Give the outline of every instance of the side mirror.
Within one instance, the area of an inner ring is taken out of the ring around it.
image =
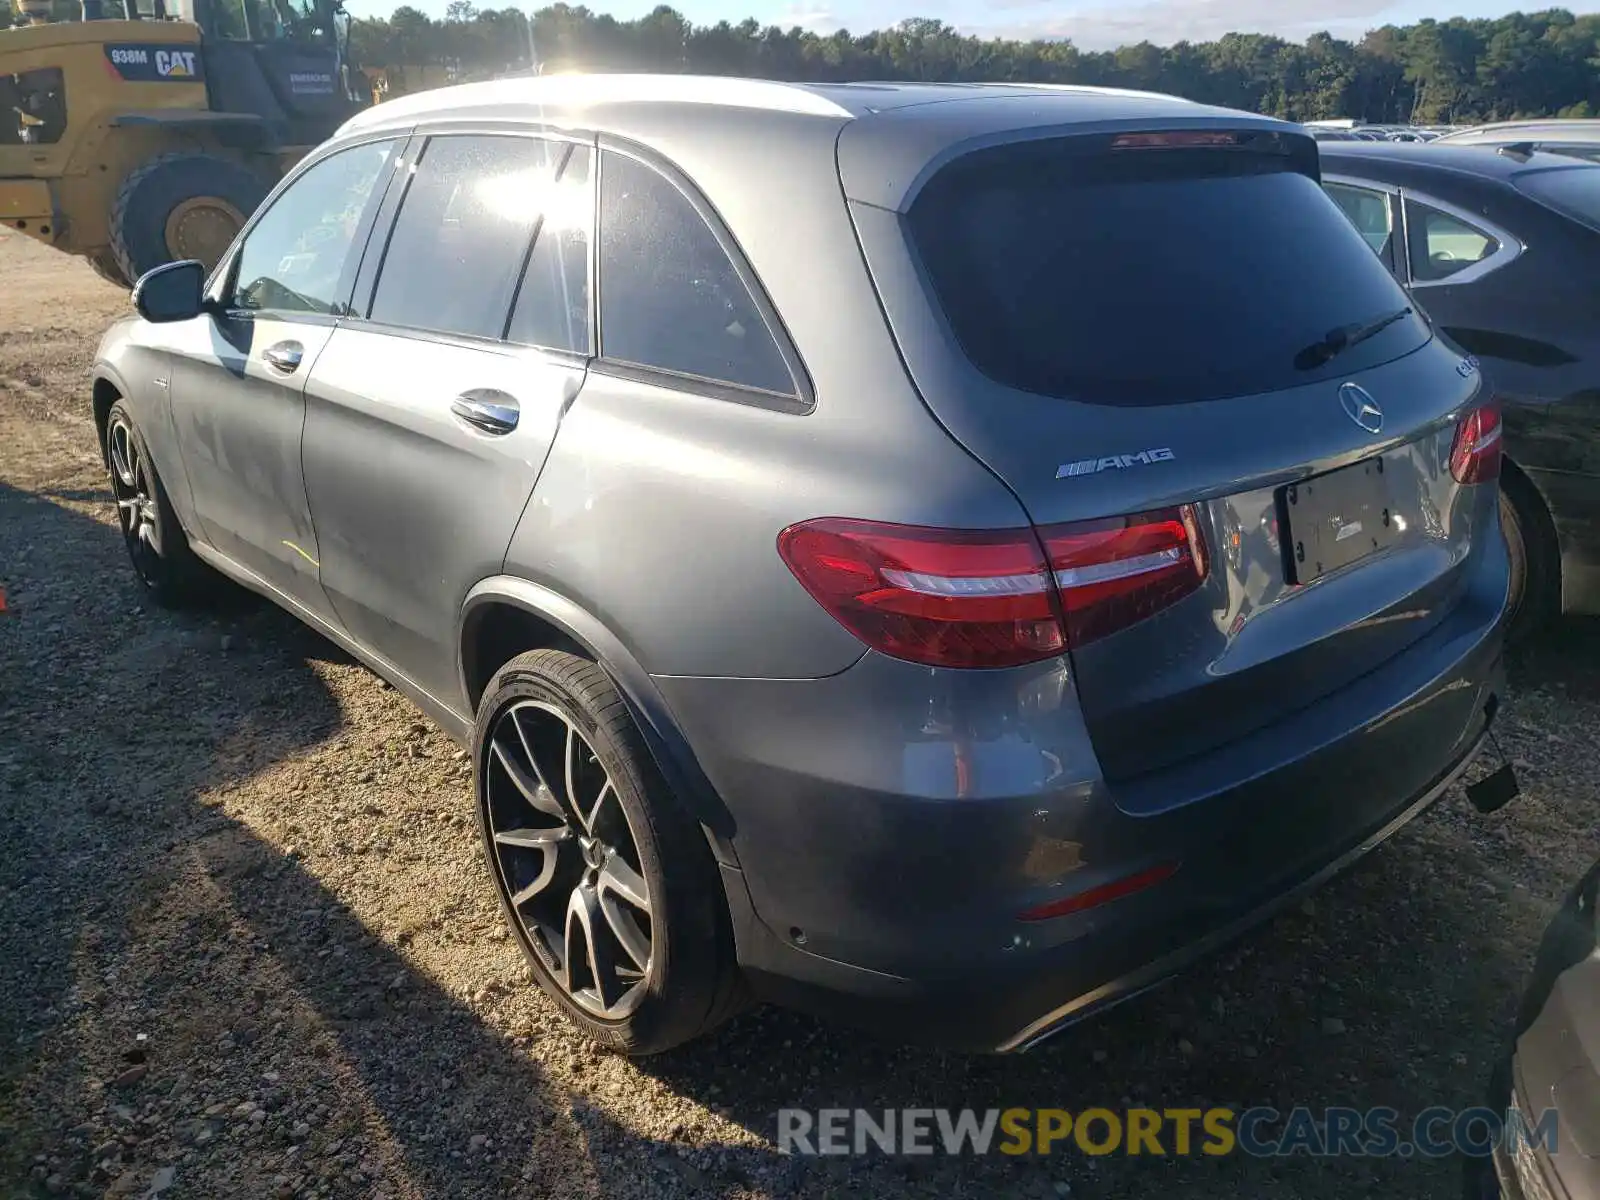
[[[153,323],[166,323],[187,320],[199,315],[205,308],[203,292],[207,271],[199,261],[184,260],[155,267],[141,276],[133,290],[133,303],[140,316]]]

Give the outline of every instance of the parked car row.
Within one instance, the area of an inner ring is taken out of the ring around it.
[[[125,537],[138,580],[161,603],[196,601],[231,579],[278,603],[379,671],[470,747],[486,856],[503,908],[539,982],[573,1022],[602,1046],[659,1052],[708,1032],[753,995],[844,1017],[894,1035],[982,1051],[1024,1050],[1237,936],[1400,829],[1450,787],[1484,743],[1502,700],[1511,557],[1500,528],[1502,403],[1479,364],[1503,345],[1441,334],[1416,290],[1430,271],[1464,292],[1471,282],[1519,279],[1507,211],[1482,251],[1353,160],[1329,202],[1316,142],[1295,125],[1147,94],[1027,86],[781,84],[727,79],[565,76],[495,81],[398,98],[355,118],[280,183],[211,276],[184,262],[147,274],[95,367],[94,408]]]
[[[1422,127],[1406,125],[1378,125],[1346,120],[1306,122],[1306,127],[1314,139],[1320,142],[1380,142],[1421,143],[1430,142],[1454,131],[1453,127]]]

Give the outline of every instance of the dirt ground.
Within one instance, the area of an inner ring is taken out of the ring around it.
[[[0,1196],[264,1197],[919,1196],[1457,1196],[1459,1161],[1042,1158],[804,1160],[775,1152],[779,1107],[1021,1106],[1390,1105],[1409,1118],[1427,1106],[1476,1104],[1540,932],[1563,892],[1600,851],[1600,628],[1573,622],[1513,666],[1514,692],[1500,730],[1527,793],[1502,814],[1478,818],[1456,793],[1306,905],[1175,983],[1020,1058],[970,1059],[895,1047],[775,1009],[749,1013],[708,1041],[639,1065],[589,1051],[536,991],[501,920],[478,848],[464,756],[395,691],[268,605],[217,616],[181,617],[143,607],[118,535],[88,411],[87,374],[98,333],[128,302],[83,265],[14,236],[0,235],[0,579],[10,610],[0,616]]]

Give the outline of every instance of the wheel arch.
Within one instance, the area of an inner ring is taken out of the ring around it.
[[[1550,500],[1528,470],[1524,470],[1511,456],[1502,456],[1501,472],[1502,476],[1501,485],[1520,509],[1534,519],[1543,547],[1550,555],[1558,603],[1561,590],[1561,539],[1553,514]]]
[[[505,575],[482,580],[469,593],[463,605],[457,629],[457,664],[461,693],[473,714],[496,670],[519,653],[542,648],[562,649],[592,659],[608,674],[624,698],[663,777],[704,828],[719,861],[737,866],[731,842],[735,830],[732,816],[711,785],[658,688],[627,646],[598,619],[574,602],[546,587]]]
[[[126,398],[127,388],[106,368],[100,367],[95,370],[92,386],[92,410],[102,462],[108,465],[106,436],[110,410],[117,400]]]

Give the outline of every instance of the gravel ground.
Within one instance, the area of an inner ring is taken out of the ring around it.
[[[1476,817],[1457,792],[1303,907],[1177,982],[1018,1059],[972,1059],[895,1047],[772,1009],[749,1013],[706,1042],[638,1065],[590,1051],[535,990],[500,917],[479,853],[464,755],[397,693],[286,616],[265,605],[199,618],[144,609],[125,559],[93,441],[85,379],[97,333],[127,302],[79,263],[0,234],[0,584],[9,600],[0,633],[0,1196],[258,1197],[723,1196],[1121,1196],[1157,1188],[1170,1197],[1458,1195],[1459,1163],[1412,1160],[1082,1159],[800,1160],[775,1152],[776,1109],[800,1107],[1389,1104],[1409,1116],[1432,1104],[1475,1104],[1544,921],[1600,847],[1594,781],[1600,754],[1600,628],[1573,622],[1517,664],[1500,740],[1518,764],[1527,794],[1500,815]]]

